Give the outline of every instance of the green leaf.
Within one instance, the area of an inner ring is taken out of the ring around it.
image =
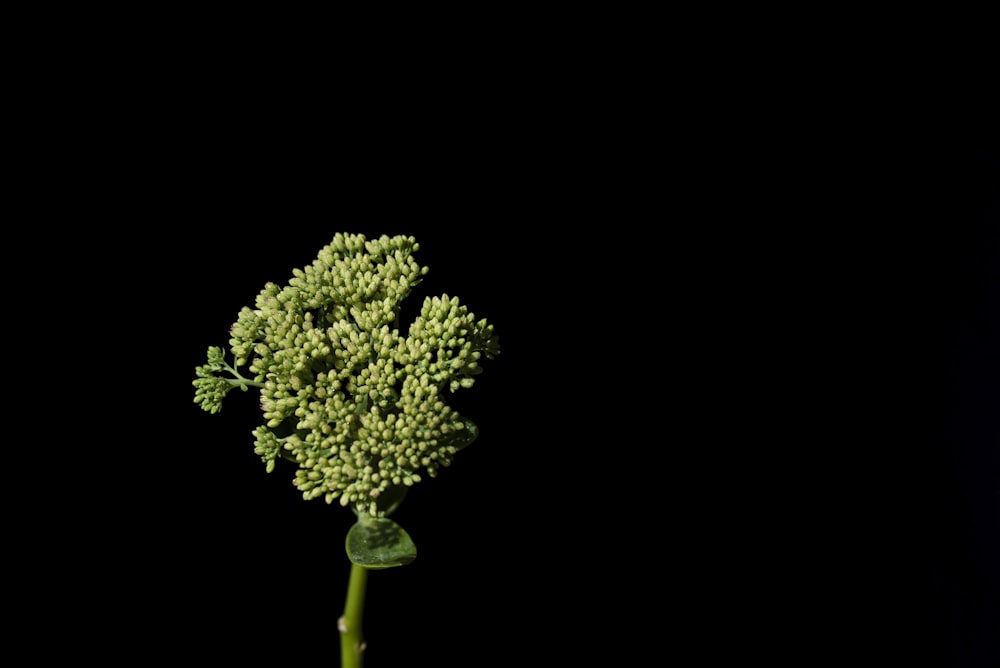
[[[462,417],[462,422],[465,424],[464,429],[453,431],[439,439],[444,444],[453,446],[458,450],[462,450],[474,441],[478,437],[479,431],[477,425],[472,421],[466,418]]]
[[[382,569],[408,564],[416,558],[416,547],[407,533],[394,521],[388,518],[362,515],[348,532],[346,540],[346,551],[352,563],[370,569]]]
[[[383,516],[387,516],[393,513],[399,506],[405,498],[410,488],[404,485],[395,485],[387,488],[376,500],[378,515]]]

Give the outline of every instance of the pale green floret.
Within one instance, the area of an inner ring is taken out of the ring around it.
[[[245,378],[232,366],[225,362],[222,349],[218,347],[209,347],[207,354],[207,364],[196,367],[196,379],[192,382],[196,388],[194,401],[201,405],[203,409],[211,413],[216,413],[221,410],[221,402],[228,392],[237,387],[246,392],[251,387],[261,387],[260,378],[251,379]],[[218,376],[223,372],[228,376]]]
[[[378,514],[376,499],[392,487],[413,485],[421,480],[420,468],[431,478],[477,435],[475,425],[451,409],[444,401],[443,393],[473,386],[483,355],[492,360],[501,351],[492,325],[477,319],[457,298],[444,295],[425,299],[420,312],[403,337],[398,327],[400,305],[427,272],[412,256],[419,248],[413,237],[397,236],[367,240],[361,235],[337,234],[310,265],[296,270],[285,287],[268,282],[255,299],[255,308],[242,308],[230,330],[230,348],[235,364],[226,365],[220,348],[209,349],[208,364],[196,368],[196,402],[209,412],[217,412],[226,393],[234,387],[259,387],[263,424],[254,429],[255,450],[271,472],[279,456],[298,464],[293,481],[306,499],[321,498],[353,506],[358,513]],[[242,377],[236,369],[246,366],[251,377]]]

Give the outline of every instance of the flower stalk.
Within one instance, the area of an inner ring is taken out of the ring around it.
[[[349,580],[347,594],[343,615],[338,619],[338,627],[341,637],[341,668],[362,668],[365,647],[362,622],[367,584],[368,569],[352,562]]]

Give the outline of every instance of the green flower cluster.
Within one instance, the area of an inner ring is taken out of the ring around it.
[[[446,296],[427,298],[405,337],[399,331],[400,305],[427,272],[412,256],[420,248],[413,237],[399,236],[367,240],[363,235],[338,233],[311,265],[296,271],[285,287],[268,282],[256,298],[255,308],[243,307],[229,333],[233,365],[226,364],[221,348],[209,348],[207,364],[196,367],[195,400],[205,411],[217,412],[225,395],[233,388],[259,388],[264,423],[254,430],[255,449],[271,472],[279,455],[298,464],[294,483],[306,499],[322,497],[329,503],[336,499],[360,513],[381,516],[386,512],[377,500],[421,480],[420,470],[432,477],[476,437],[476,426],[445,404],[446,393],[472,386],[483,356],[492,360],[501,350],[492,325],[476,318],[457,298]],[[236,370],[247,365],[246,378]]]

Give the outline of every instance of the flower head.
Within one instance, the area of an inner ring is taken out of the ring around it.
[[[399,236],[367,240],[363,235],[338,233],[309,266],[295,270],[287,285],[266,284],[252,307],[243,308],[229,331],[233,366],[225,364],[220,348],[209,349],[209,364],[196,368],[196,401],[210,412],[218,411],[223,396],[233,387],[259,387],[263,423],[254,430],[255,450],[271,472],[279,455],[298,464],[293,482],[306,499],[323,498],[329,503],[336,499],[362,513],[381,515],[386,511],[377,501],[395,488],[407,487],[451,464],[454,454],[476,437],[476,426],[447,405],[448,394],[473,385],[483,357],[492,359],[501,351],[492,325],[476,318],[456,297],[426,297],[419,314],[403,335],[399,329],[400,305],[427,272],[412,256],[420,248],[413,237]],[[235,370],[247,365],[247,378]]]

